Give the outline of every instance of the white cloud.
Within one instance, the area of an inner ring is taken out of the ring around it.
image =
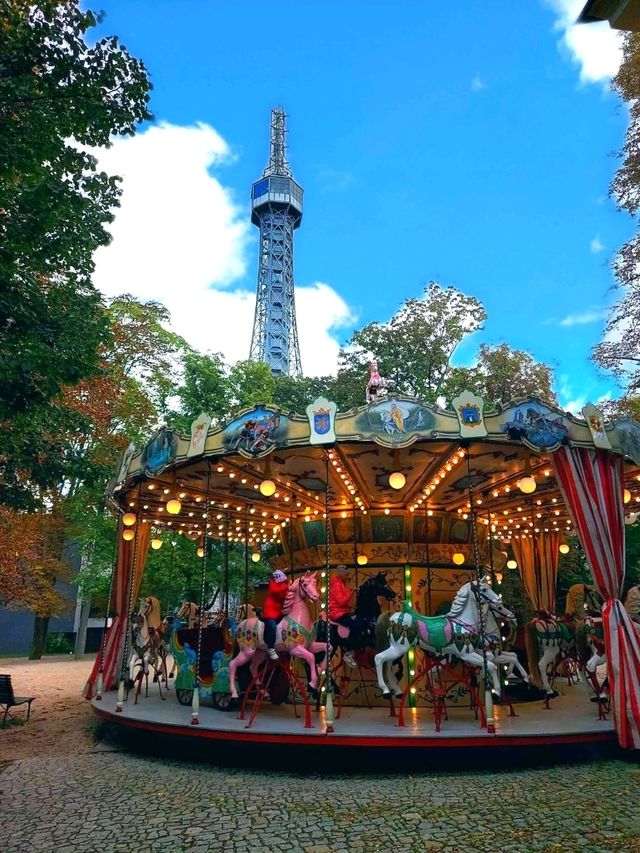
[[[121,206],[110,229],[113,236],[111,244],[96,251],[94,283],[108,297],[128,292],[143,300],[160,300],[172,314],[172,328],[200,350],[221,351],[229,362],[248,357],[255,304],[254,286],[241,287],[236,284],[247,273],[252,277],[254,229],[250,224],[248,208],[238,203],[232,190],[224,186],[216,173],[233,158],[227,144],[211,126],[201,123],[187,127],[159,123],[134,137],[117,138],[110,149],[93,151],[104,171],[123,177]],[[339,345],[332,333],[353,320],[348,304],[327,284],[296,288],[298,326],[304,371],[307,375],[336,372]]]
[[[561,327],[571,327],[577,325],[589,324],[603,319],[604,315],[604,309],[589,309],[580,313],[568,315],[558,322]]]
[[[595,254],[602,252],[606,247],[602,242],[598,233],[590,242],[590,251]]]
[[[576,20],[584,5],[586,0],[544,0],[557,15],[555,29],[563,33],[560,44],[562,52],[568,54],[580,67],[580,79],[582,83],[592,83],[596,82],[607,83],[616,73],[621,63],[622,51],[620,34],[610,28],[607,22],[587,24],[576,24]]]
[[[471,81],[471,87],[472,91],[477,92],[481,91],[487,88],[486,84],[482,80],[477,74]]]

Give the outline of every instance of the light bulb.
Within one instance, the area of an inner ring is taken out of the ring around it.
[[[205,551],[203,547],[198,547],[197,552],[197,556],[201,558],[203,558],[205,554]]]
[[[261,557],[261,553],[256,551],[251,554],[251,558],[254,563],[256,563],[260,561]]]
[[[529,494],[533,493],[536,489],[537,485],[535,480],[533,476],[528,475],[518,480],[517,485],[520,490],[525,494]]]
[[[125,541],[129,541],[133,540],[135,536],[135,532],[132,529],[128,528],[122,532],[122,537]]]
[[[452,561],[457,565],[461,565],[465,562],[465,558],[464,554],[458,552],[453,554]]]
[[[390,487],[396,490],[400,490],[405,486],[406,482],[406,478],[404,474],[400,472],[396,471],[389,475],[389,483]]]
[[[151,546],[153,550],[158,550],[162,547],[163,543],[162,539],[157,538],[155,538],[151,540]]]
[[[631,498],[631,492],[627,489],[625,487],[623,494],[623,500],[624,504],[626,504],[630,502]]]
[[[182,506],[181,502],[176,497],[167,501],[166,505],[166,509],[169,514],[176,515],[180,513]]]
[[[515,569],[517,568],[517,564],[516,560],[512,559],[509,559],[506,564],[507,568],[511,569]]]
[[[561,543],[559,547],[559,552],[563,554],[565,554],[569,553],[570,549],[569,545],[565,543]]]
[[[364,566],[368,563],[368,559],[367,555],[363,554],[359,554],[357,557],[357,561],[358,565]]]
[[[122,517],[122,524],[128,527],[135,525],[137,518],[135,514],[131,512],[126,512]]]
[[[276,490],[276,485],[274,481],[270,479],[266,479],[260,483],[259,490],[263,496],[268,497],[272,496]]]

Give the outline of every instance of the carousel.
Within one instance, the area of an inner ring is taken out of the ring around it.
[[[206,413],[195,419],[188,437],[163,427],[141,451],[128,447],[107,490],[120,519],[104,640],[85,691],[97,716],[120,727],[202,742],[423,750],[530,747],[617,742],[624,748],[640,749],[640,589],[624,586],[624,530],[640,514],[640,425],[626,418],[610,424],[591,403],[578,418],[533,397],[496,407],[472,393],[462,393],[445,409],[388,393],[373,364],[364,406],[343,413],[323,397],[310,404],[303,415],[259,404],[214,429]],[[162,610],[157,594],[139,598],[145,567],[167,540],[178,535],[191,542],[201,590],[198,601],[172,600]],[[562,615],[556,605],[558,559],[579,541],[593,580],[570,590]],[[229,551],[243,554],[245,580],[241,591],[229,589]],[[508,594],[514,578],[527,597],[528,618],[518,620]],[[215,612],[206,602],[212,571],[225,580]],[[250,583],[252,565],[269,562],[267,592]]]

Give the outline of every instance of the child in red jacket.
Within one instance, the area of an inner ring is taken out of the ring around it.
[[[270,578],[267,593],[262,612],[262,620],[264,624],[264,631],[263,638],[267,648],[267,654],[271,660],[278,660],[279,657],[275,649],[277,623],[282,619],[282,611],[289,585],[285,572],[276,569]]]

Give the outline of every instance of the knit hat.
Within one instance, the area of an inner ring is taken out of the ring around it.
[[[275,581],[279,583],[283,582],[287,580],[287,576],[283,571],[279,570],[274,570],[272,576]]]

